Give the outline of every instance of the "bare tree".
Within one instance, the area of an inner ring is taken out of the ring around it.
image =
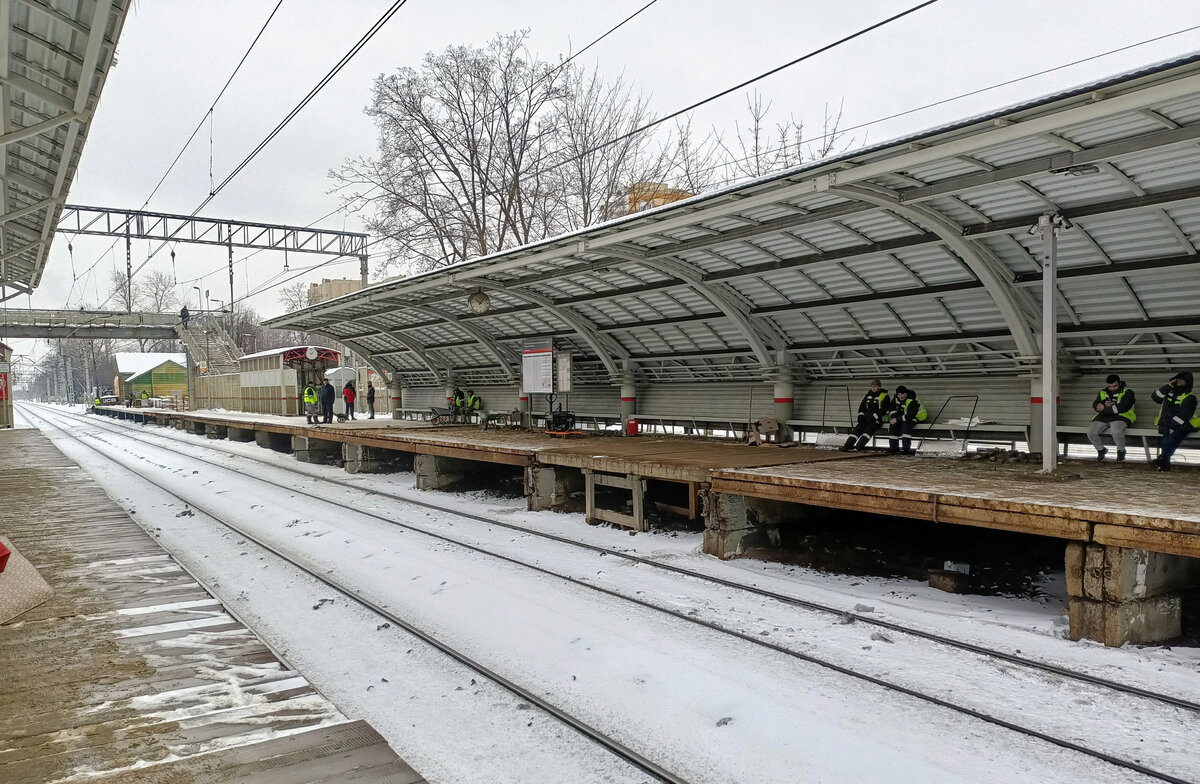
[[[267,348],[306,345],[312,342],[310,336],[305,332],[293,330],[279,330],[260,327],[257,333],[257,351],[261,351]],[[308,306],[308,285],[302,281],[280,287],[278,300],[287,313],[295,312]]]
[[[130,281],[122,271],[115,268],[110,271],[109,280],[109,301],[114,301],[119,308],[126,311],[132,311],[140,298],[141,288],[139,281]]]
[[[649,154],[650,134],[638,130],[653,120],[646,97],[634,95],[631,87],[621,78],[606,84],[595,70],[589,73],[569,67],[563,75],[563,87],[555,118],[558,140],[548,170],[554,179],[555,209],[547,222],[556,232],[586,227],[610,216],[612,202],[623,195],[633,183],[660,180],[669,164],[669,158],[664,150],[655,155]]]
[[[771,122],[768,117],[773,104],[755,90],[746,95],[747,122],[735,124],[735,133],[731,143],[720,143],[727,182],[748,178],[756,178],[798,166],[807,161],[820,160],[845,150],[853,143],[840,128],[843,108],[840,104],[836,114],[831,114],[827,106],[821,135],[811,140],[805,137],[804,124],[789,116],[784,122]]]
[[[686,121],[676,120],[674,139],[668,142],[669,153],[666,158],[667,177],[683,190],[696,195],[719,185],[724,181],[724,150],[720,136],[714,127],[704,137],[698,138],[692,127],[692,119],[690,115]]]
[[[176,291],[177,285],[172,275],[164,270],[153,270],[140,277],[139,283],[136,287],[137,303],[141,309],[156,313],[172,313],[180,307],[180,301]]]
[[[420,69],[405,68],[376,80],[372,102],[365,111],[379,127],[379,150],[375,157],[350,160],[331,174],[350,207],[369,205],[367,229],[391,239],[390,254],[385,264],[417,271],[452,263],[523,244],[603,219],[607,204],[636,181],[661,174],[663,156],[648,154],[649,133],[636,130],[650,120],[648,102],[620,79],[610,84],[574,65],[554,65],[537,59],[526,48],[527,31],[498,36],[481,49],[456,46],[426,56]]]
[[[779,124],[768,117],[772,105],[756,92],[746,96],[749,118],[726,143],[716,128],[701,136],[692,131],[690,119],[657,141],[649,102],[621,77],[610,83],[570,62],[554,65],[537,59],[526,47],[528,30],[498,36],[481,48],[455,46],[426,55],[419,68],[405,68],[375,78],[371,103],[364,109],[379,131],[376,155],[351,159],[329,174],[348,209],[363,212],[367,230],[387,240],[388,254],[376,274],[419,272],[485,255],[595,223],[610,216],[618,199],[632,199],[637,192],[653,193],[655,204],[750,176],[758,177],[836,152],[841,141],[840,116],[826,118],[825,134],[813,141],[805,138],[803,125],[791,118]]]
[[[278,300],[288,314],[307,307],[308,303],[307,299],[308,289],[308,285],[302,281],[283,286],[279,290]]]

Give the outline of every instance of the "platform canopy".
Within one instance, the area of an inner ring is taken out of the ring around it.
[[[129,0],[74,0],[65,3],[46,0],[5,0],[0,3],[0,70],[0,136],[5,154],[0,159],[0,287],[0,299],[31,292],[40,282],[56,225],[75,172],[105,78],[114,61],[116,46],[129,6]]]
[[[634,376],[649,381],[761,380],[786,371],[811,377],[1028,374],[1040,365],[1042,237],[1029,232],[1043,214],[1059,213],[1071,223],[1059,236],[1059,329],[1062,372],[1155,369],[1200,361],[1200,58],[1197,54],[744,184],[444,269],[379,285],[269,321],[272,327],[304,330],[338,340],[413,385],[432,383],[450,371],[464,383],[516,382],[525,340],[550,337],[574,354],[576,383],[610,383]]]

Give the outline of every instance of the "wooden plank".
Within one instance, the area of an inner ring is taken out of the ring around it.
[[[1093,541],[1097,543],[1136,549],[1143,549],[1200,559],[1200,535],[1194,534],[1106,524],[1097,524],[1093,531]]]

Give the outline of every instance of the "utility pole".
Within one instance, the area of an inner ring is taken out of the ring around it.
[[[127,289],[126,293],[127,305],[127,312],[132,312],[133,299],[132,282],[131,243],[130,225],[127,221],[125,228],[126,261],[127,265]]]

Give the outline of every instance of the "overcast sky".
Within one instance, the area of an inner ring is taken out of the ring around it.
[[[853,126],[1200,24],[1196,0],[941,0],[936,4],[758,83],[781,120],[788,113],[818,129],[826,106],[844,101],[844,125]],[[454,44],[482,44],[497,33],[529,28],[534,53],[551,60],[580,48],[645,4],[646,0],[579,3],[530,0],[410,0],[389,23],[253,163],[203,211],[204,216],[304,226],[338,208],[327,172],[348,157],[374,154],[375,131],[363,112],[374,76],[418,64],[425,53]],[[274,7],[274,0],[134,0],[67,203],[137,209],[147,199]],[[661,0],[580,58],[611,76],[622,74],[650,97],[653,111],[665,115],[918,3],[890,0]],[[389,0],[286,0],[213,113],[211,147],[208,123],[146,209],[189,215],[209,193],[210,175],[219,184],[392,4]],[[1200,49],[1200,29],[854,131],[857,141],[872,144]],[[106,298],[109,269],[125,266],[123,242],[109,253],[110,239],[74,238],[73,266],[64,235],[56,236],[42,284],[32,297],[13,300],[8,307],[58,307],[96,304]],[[190,306],[196,307],[195,284],[223,300],[229,299],[224,250],[178,245],[175,272]],[[264,251],[236,265],[236,296],[281,272],[283,255]],[[743,111],[744,96],[733,94],[697,112],[696,123],[728,130]],[[253,296],[249,303],[264,317],[281,313],[277,290]],[[357,261],[349,261],[297,278],[358,277]],[[337,214],[319,224],[325,228],[360,230],[356,218]],[[46,342],[14,341],[19,351],[41,354]],[[325,257],[290,255],[291,268],[322,262]],[[134,241],[135,266],[149,254],[149,242]],[[147,267],[171,268],[165,252]]]

